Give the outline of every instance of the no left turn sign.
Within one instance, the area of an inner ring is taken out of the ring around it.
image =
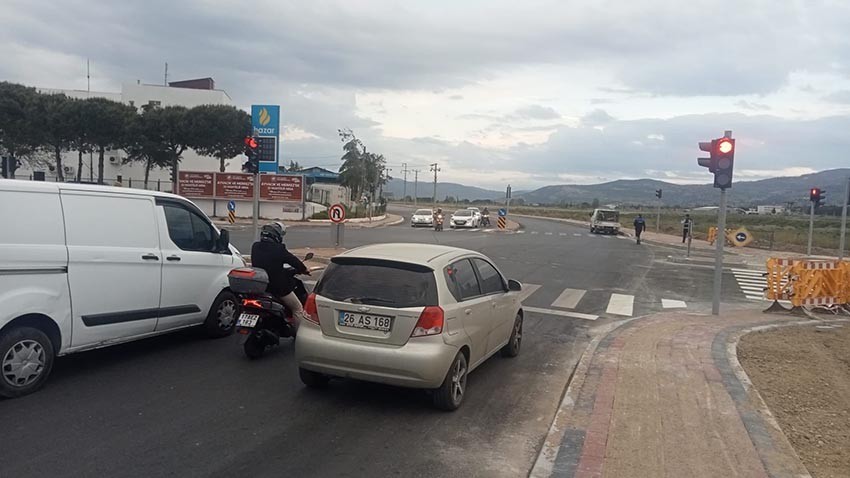
[[[345,219],[345,210],[342,204],[335,204],[330,207],[328,212],[330,220],[334,223],[342,223]]]

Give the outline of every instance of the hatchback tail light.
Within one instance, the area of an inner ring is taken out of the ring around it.
[[[417,337],[442,334],[444,324],[444,312],[442,308],[438,306],[427,306],[422,312],[410,337]]]
[[[305,303],[304,310],[308,320],[318,325],[319,325],[319,317],[317,309],[316,298],[316,293],[310,293]]]

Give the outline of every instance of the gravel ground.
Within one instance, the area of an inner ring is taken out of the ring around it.
[[[739,360],[812,476],[816,478],[837,477],[850,477],[850,324],[832,326],[825,324],[814,326],[787,327],[749,334],[743,337],[738,346]]]

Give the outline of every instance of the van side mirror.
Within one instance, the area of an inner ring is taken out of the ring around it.
[[[229,231],[225,229],[222,229],[219,234],[219,237],[217,243],[218,248],[217,248],[219,252],[229,252]]]
[[[509,291],[516,292],[518,292],[522,290],[522,284],[518,281],[511,279],[509,280],[508,281],[508,287]]]

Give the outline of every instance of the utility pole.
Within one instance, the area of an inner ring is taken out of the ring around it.
[[[430,171],[434,173],[433,197],[433,203],[435,207],[437,203],[437,173],[442,170],[438,167],[438,163],[432,163],[430,166]]]
[[[847,214],[848,206],[850,203],[850,177],[848,177],[846,187],[845,189],[844,202],[842,209],[842,223],[840,235],[839,248],[839,253],[838,257],[839,261],[844,259],[846,233],[847,221]]]
[[[422,171],[417,169],[416,169],[412,171],[415,173],[414,190],[414,206],[416,207],[418,204],[418,174]]]
[[[811,202],[810,211],[810,218],[808,239],[807,250],[807,256],[811,256],[812,252],[813,234],[813,227],[815,211],[815,202]]]
[[[168,87],[168,64],[169,63],[165,62],[164,82],[164,85],[162,85]]]
[[[656,229],[656,233],[660,233],[661,210],[663,190],[659,188],[656,192],[656,197],[658,198],[657,211]]]
[[[402,168],[404,168],[400,171],[403,173],[403,195],[402,199],[403,204],[406,204],[406,186],[407,176],[408,172],[410,172],[407,168],[407,163],[402,163]]]

